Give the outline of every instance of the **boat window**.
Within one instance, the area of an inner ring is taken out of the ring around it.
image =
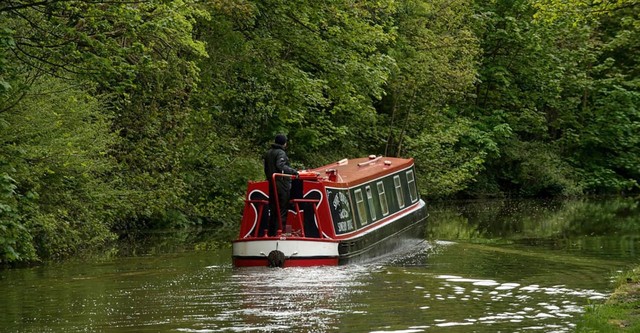
[[[417,194],[417,190],[413,170],[410,170],[406,172],[407,180],[411,202],[415,202],[418,198]]]
[[[366,214],[366,209],[362,191],[361,189],[356,189],[354,192],[357,210],[358,212],[359,220],[362,226],[366,225],[368,222]]]
[[[372,221],[374,221],[377,219],[373,197],[372,191],[370,186],[366,186],[366,194],[369,207],[369,210]]]
[[[399,175],[395,175],[394,178],[394,185],[396,193],[398,205],[399,205],[399,208],[403,208],[405,206],[403,193],[402,186]]]
[[[377,185],[378,194],[380,201],[380,205],[383,217],[389,214],[389,210],[385,192],[384,185],[382,181],[378,181],[376,185]]]

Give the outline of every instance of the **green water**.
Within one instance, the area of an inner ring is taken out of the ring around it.
[[[231,266],[230,250],[194,250],[202,246],[170,246],[174,234],[157,235],[142,246],[88,259],[78,259],[36,267],[0,270],[0,332],[571,332],[587,305],[602,302],[613,289],[612,278],[616,272],[640,263],[636,252],[640,247],[640,212],[637,201],[626,199],[610,199],[595,201],[542,202],[538,201],[489,201],[432,205],[427,238],[424,244],[366,264],[335,267],[272,269],[266,268],[235,269]]]

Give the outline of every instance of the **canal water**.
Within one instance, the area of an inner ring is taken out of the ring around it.
[[[27,268],[0,270],[0,332],[404,332],[573,332],[586,307],[603,302],[614,287],[612,280],[617,273],[640,263],[636,251],[640,250],[640,209],[636,200],[626,199],[566,201],[486,201],[431,204],[428,230],[423,244],[363,264],[334,267],[300,268],[232,268],[229,248],[208,249],[206,237],[193,240],[183,247],[184,238],[175,233],[157,234],[134,246],[127,244],[102,255]]]

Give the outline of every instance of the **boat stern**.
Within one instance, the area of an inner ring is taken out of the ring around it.
[[[233,264],[237,267],[260,266],[281,267],[334,266],[338,264],[339,253],[338,252],[338,242],[333,240],[301,238],[269,237],[260,239],[240,239],[233,242],[232,249]]]

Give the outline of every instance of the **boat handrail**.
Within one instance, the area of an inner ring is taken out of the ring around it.
[[[284,177],[295,178],[295,175],[291,174],[277,173],[273,173],[272,176],[272,183],[268,186],[270,186],[269,190],[269,194],[270,196],[273,189],[274,198],[276,205],[276,212],[273,212],[276,214],[278,222],[278,226],[277,233],[278,235],[282,233],[282,218],[280,212],[280,205],[277,191],[276,178],[279,177]],[[273,186],[273,188],[270,187]]]
[[[314,172],[303,172],[304,174],[302,176],[298,175],[279,173],[274,173],[272,176],[272,186],[276,186],[276,177],[288,177],[294,179],[299,179],[302,181],[306,180],[310,180],[310,175],[315,175],[317,180],[318,173]],[[316,199],[293,199],[289,201],[294,203],[296,209],[296,213],[298,217],[301,229],[302,237],[304,237],[304,225],[301,220],[300,214],[299,203],[317,203],[320,201]],[[276,210],[278,225],[277,235],[281,234],[283,229],[282,222],[282,217],[279,212],[280,212],[280,204],[277,191],[276,189],[274,192],[275,197],[274,198],[276,205]],[[318,217],[317,205],[313,205],[314,216]],[[322,229],[319,222],[318,224],[318,230],[321,238],[322,236]],[[271,195],[271,190],[273,189],[269,188],[269,194]]]
[[[268,205],[269,201],[268,200],[256,199],[246,199],[245,201],[245,205],[254,204],[258,204],[257,213],[257,218],[258,224],[254,227],[253,237],[258,237],[259,235],[259,225],[264,211],[264,207]],[[248,233],[243,237],[245,238],[250,234]]]
[[[315,215],[317,221],[316,225],[318,229],[319,238],[323,238],[323,234],[321,224],[317,219],[318,213],[317,208],[317,204],[321,201],[318,199],[292,199],[291,202],[293,203],[300,228],[301,236],[305,238],[304,225],[304,221],[302,220],[302,216],[299,205],[301,203],[312,203],[313,211],[314,217]]]
[[[367,162],[363,162],[356,164],[360,167],[361,166],[365,166],[374,163],[382,158],[383,157],[382,155],[374,158],[372,158],[370,156],[370,160],[366,161]]]

